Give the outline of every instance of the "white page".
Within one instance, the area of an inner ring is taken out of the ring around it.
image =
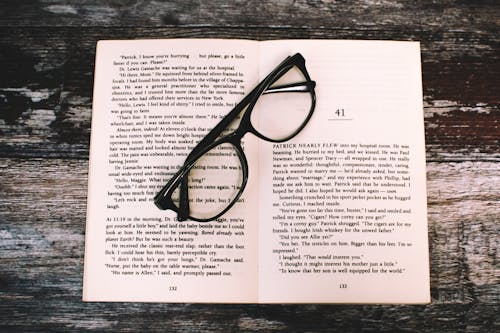
[[[317,106],[311,121],[299,135],[287,143],[294,146],[279,146],[264,142],[260,146],[260,174],[259,285],[261,302],[417,303],[429,301],[429,276],[426,207],[425,153],[419,43],[410,42],[348,41],[308,41],[290,40],[265,42],[261,43],[261,76],[265,75],[273,65],[288,55],[300,52],[306,60],[306,66],[312,79],[316,81]],[[325,171],[308,181],[311,186],[305,186],[305,177],[315,176],[314,169]],[[294,161],[273,162],[273,158],[284,156]],[[284,189],[293,193],[278,194],[272,192]],[[289,176],[299,177],[294,181],[286,181]],[[354,176],[367,178],[352,180],[346,178]],[[289,169],[289,173],[280,174],[275,172]],[[375,170],[382,170],[384,174],[374,175]],[[273,181],[273,176],[286,178]],[[403,182],[401,176],[410,177]],[[300,173],[290,173],[292,169]]]
[[[251,175],[243,197],[244,202],[236,204],[220,221],[203,224],[189,221],[176,223],[174,212],[157,210],[151,199],[182,164],[187,153],[256,83],[258,78],[258,44],[249,41],[173,39],[168,40],[105,41],[98,44],[93,105],[83,300],[88,301],[238,302],[255,302],[257,298],[257,200],[256,173],[256,158],[248,158]],[[247,157],[256,154],[256,143],[249,139],[244,146]],[[231,88],[220,86],[235,78],[241,79]]]

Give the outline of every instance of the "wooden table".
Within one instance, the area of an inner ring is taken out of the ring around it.
[[[238,2],[180,0],[171,2],[143,1],[3,1],[0,12],[0,331],[155,331],[307,331],[311,332],[372,330],[442,332],[500,332],[499,281],[500,151],[499,147],[500,5],[497,1],[451,1],[418,3],[411,1],[361,1],[353,3],[317,0]],[[419,40],[422,44],[422,56],[426,135],[432,304],[424,306],[377,305],[222,305],[107,303],[81,303],[88,159],[95,42],[100,39],[173,38],[179,37],[209,37],[267,39],[290,38]]]

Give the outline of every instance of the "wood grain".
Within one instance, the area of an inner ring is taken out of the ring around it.
[[[175,28],[76,28],[70,27],[38,29],[22,27],[0,29],[0,45],[5,45],[0,51],[1,58],[0,71],[5,74],[0,78],[0,155],[7,157],[54,157],[87,158],[89,140],[95,46],[98,39],[141,38],[176,38],[180,37],[207,38],[247,38],[247,29],[229,29],[213,28],[208,31],[202,28],[179,29]],[[497,95],[500,73],[500,64],[498,53],[491,52],[492,47],[498,47],[498,40],[484,40],[482,57],[470,57],[478,46],[475,41],[469,45],[457,41],[472,38],[461,32],[447,35],[443,41],[452,54],[442,52],[442,45],[433,41],[422,41],[423,72],[427,151],[427,159],[431,161],[465,161],[498,160],[499,129],[498,116],[500,102]],[[254,28],[252,37],[258,39],[295,38],[336,38],[409,39],[404,33],[376,31],[370,36],[361,31],[340,36],[334,31],[319,29],[291,29]],[[451,62],[450,55],[457,67],[442,64]],[[471,88],[456,83],[465,81]],[[462,47],[462,53],[453,49]]]
[[[469,1],[450,0],[437,2],[394,1],[365,0],[353,3],[347,2],[315,0],[275,1],[271,0],[251,1],[231,1],[217,0],[207,1],[191,0],[162,2],[151,0],[126,0],[78,1],[70,0],[34,1],[4,1],[2,8],[0,25],[9,26],[86,26],[99,24],[101,26],[174,26],[257,27],[270,26],[283,28],[304,27],[334,28],[380,30],[399,30],[406,26],[409,32],[413,27],[428,30],[471,30],[471,28],[489,28],[498,23],[498,4],[495,0]]]
[[[235,331],[329,332],[390,331],[459,332],[500,332],[499,312],[500,278],[498,246],[500,206],[499,92],[500,64],[500,6],[497,1],[469,1],[451,0],[436,2],[373,0],[350,2],[315,0],[273,1],[137,1],[7,0],[0,8],[0,331],[114,331],[230,332]],[[95,46],[97,40],[134,38],[248,38],[261,40],[287,38],[421,40],[426,139],[429,234],[432,304],[424,306],[373,305],[257,305],[81,303],[87,184],[88,147],[89,143]]]
[[[498,165],[491,162],[450,163],[445,166],[441,163],[428,163],[428,193],[432,299],[432,304],[428,306],[280,305],[181,305],[163,304],[81,303],[87,176],[87,161],[74,159],[17,159],[1,158],[0,163],[0,176],[3,182],[0,193],[1,239],[1,267],[0,318],[5,328],[28,330],[35,324],[47,328],[63,329],[68,325],[78,325],[72,329],[127,330],[134,331],[144,329],[146,324],[151,328],[173,327],[191,330],[208,327],[212,331],[250,330],[279,331],[314,327],[318,330],[332,328],[354,331],[358,328],[380,329],[394,326],[419,331],[425,322],[426,331],[460,330],[468,323],[481,326],[494,324],[498,307],[499,284],[498,267],[498,225],[500,190],[489,181],[498,175]],[[131,321],[126,319],[132,312],[137,320]],[[449,322],[450,317],[460,321]]]

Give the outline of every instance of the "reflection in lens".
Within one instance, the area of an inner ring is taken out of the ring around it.
[[[190,170],[188,175],[189,215],[194,218],[201,219],[209,219],[219,214],[235,200],[240,190],[243,180],[243,169],[236,149],[232,144],[226,143],[222,143],[209,151],[199,158]]]
[[[253,126],[259,133],[268,138],[274,140],[283,140],[294,134],[306,121],[311,109],[312,103],[312,96],[306,85],[307,81],[303,74],[298,68],[294,66],[287,71],[280,79],[272,84],[259,98],[251,114],[251,121]],[[299,84],[298,86],[290,87],[285,86],[292,84]]]

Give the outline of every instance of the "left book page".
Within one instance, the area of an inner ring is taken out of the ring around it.
[[[234,40],[177,40],[100,41],[97,46],[92,119],[83,296],[83,301],[237,302],[257,302],[257,284],[257,229],[258,209],[256,200],[244,200],[258,195],[256,177],[251,177],[242,198],[244,205],[236,205],[218,222],[204,224],[195,222],[178,223],[173,212],[157,210],[152,201],[155,194],[180,167],[192,147],[247,93],[258,83],[258,44],[252,41]],[[245,143],[245,154],[257,154],[256,142],[249,140]]]

